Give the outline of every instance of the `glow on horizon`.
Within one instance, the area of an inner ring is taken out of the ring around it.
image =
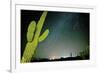
[[[52,60],[57,59],[57,57],[55,56],[53,56],[48,59]]]
[[[63,58],[67,58],[71,56],[58,56],[60,57],[54,56],[50,56],[49,59],[51,60]]]

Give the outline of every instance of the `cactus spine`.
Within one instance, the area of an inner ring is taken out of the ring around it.
[[[42,35],[40,35],[44,22],[47,15],[47,11],[44,11],[39,20],[37,24],[36,23],[35,21],[30,22],[29,27],[28,25],[27,36],[27,43],[22,57],[21,62],[22,63],[30,62],[32,58],[32,56],[33,56],[36,49],[40,41],[41,43],[44,39],[45,40],[49,33],[49,29],[46,29]]]

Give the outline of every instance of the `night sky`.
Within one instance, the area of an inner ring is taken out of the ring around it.
[[[49,58],[56,57],[54,58],[66,57],[70,57],[70,55],[71,53],[73,57],[76,56],[88,46],[89,46],[89,13],[70,12],[55,12],[49,11],[46,18],[41,34],[48,28],[50,32],[48,36],[43,42],[39,43],[34,56],[36,58]],[[43,12],[44,11],[39,11],[25,10],[21,10],[21,56],[22,56],[25,46],[27,42],[26,38],[26,34],[29,23],[33,20],[37,21],[35,22],[37,23],[39,19]]]

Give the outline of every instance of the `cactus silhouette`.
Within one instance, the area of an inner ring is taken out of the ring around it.
[[[32,57],[34,54],[37,47],[40,41],[41,43],[44,39],[45,40],[49,33],[49,29],[46,29],[42,35],[40,35],[41,31],[43,27],[44,22],[47,15],[47,11],[44,11],[39,20],[37,23],[37,25],[35,21],[31,21],[28,27],[27,34],[27,43],[25,47],[25,49],[23,53],[22,60],[21,58],[21,63],[26,63],[31,61]]]
[[[79,57],[80,55],[82,59],[89,59],[89,46],[87,46],[86,49],[85,49],[79,53]]]

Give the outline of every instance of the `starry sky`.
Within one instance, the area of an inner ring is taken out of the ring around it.
[[[46,17],[43,28],[42,29],[41,34],[48,28],[50,32],[48,36],[43,42],[39,43],[34,56],[36,58],[50,58],[54,56],[57,58],[64,57],[70,57],[71,52],[73,57],[76,56],[88,46],[89,46],[89,15],[90,17],[89,13],[72,12],[64,12],[48,11],[47,17]],[[21,54],[22,56],[26,43],[27,43],[26,38],[26,34],[29,23],[33,20],[37,21],[35,22],[37,23],[39,19],[43,12],[43,11],[24,10],[21,10]]]

